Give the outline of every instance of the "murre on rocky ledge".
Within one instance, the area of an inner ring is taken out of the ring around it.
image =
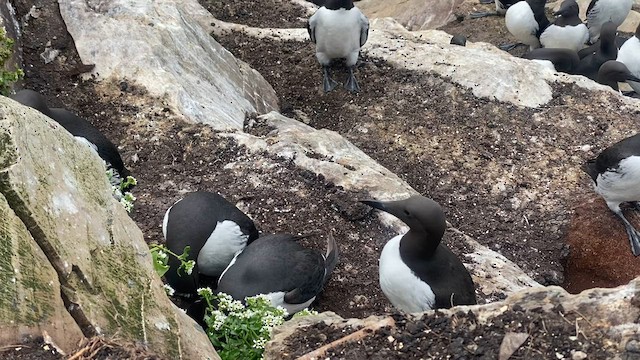
[[[323,69],[323,91],[328,92],[337,87],[337,82],[330,77],[329,68],[332,61],[336,59],[344,59],[349,72],[348,78],[344,86],[349,92],[358,92],[360,88],[354,76],[353,71],[358,59],[360,49],[366,42],[368,37],[369,23],[365,15],[353,4],[353,0],[327,0],[323,7],[319,8],[310,18],[307,27],[310,38],[316,45],[316,56]]]
[[[252,220],[235,206],[220,195],[205,191],[197,191],[188,194],[167,210],[163,220],[163,231],[167,248],[177,254],[182,254],[186,246],[190,246],[189,260],[196,260],[196,265],[191,275],[176,272],[181,263],[171,255],[169,258],[169,270],[165,275],[167,281],[178,293],[191,295],[195,294],[198,287],[211,285],[207,283],[203,284],[202,277],[210,277],[210,283],[214,284],[235,255],[258,237],[258,232]]]
[[[244,301],[246,297],[264,294],[268,296],[274,306],[283,306],[290,315],[306,308],[312,303],[320,292],[338,262],[338,249],[334,238],[329,233],[326,252],[324,256],[315,250],[306,248],[296,242],[297,238],[288,234],[276,234],[261,237],[248,246],[234,258],[222,274],[218,283],[217,291],[231,295],[236,300]]]
[[[78,140],[88,145],[95,150],[98,154],[107,164],[110,167],[117,171],[119,176],[123,179],[130,175],[130,171],[126,168],[117,148],[111,141],[94,126],[86,120],[77,116],[66,109],[58,108],[49,108],[45,98],[40,93],[28,89],[24,89],[11,96],[12,99],[24,105],[35,109],[58,123],[70,133]]]
[[[538,48],[522,55],[522,58],[533,60],[545,60],[551,62],[557,72],[561,72],[569,74],[575,74],[580,62],[580,60],[575,50],[563,48]]]
[[[601,84],[609,86],[616,91],[620,90],[618,84],[620,82],[629,82],[627,83],[635,82],[640,83],[640,78],[634,76],[624,64],[618,61],[613,60],[609,60],[603,64],[600,68],[598,72],[597,81]]]
[[[417,195],[401,201],[387,201],[363,200],[362,203],[394,215],[410,227],[406,234],[396,236],[387,242],[380,256],[379,273],[380,286],[389,300],[397,309],[408,313],[419,312],[439,308],[448,308],[455,305],[467,305],[476,304],[475,289],[471,276],[460,260],[441,242],[446,226],[445,216],[439,204],[428,198]]]
[[[516,3],[507,10],[505,17],[505,23],[508,30],[516,39],[522,43],[530,46],[530,50],[541,47],[540,36],[550,24],[548,19],[545,14],[545,6],[546,0],[527,0]],[[500,46],[504,49],[509,46]]]
[[[590,42],[593,44],[599,39],[602,27],[605,23],[610,21],[614,23],[616,29],[625,21],[633,5],[633,0],[592,0],[589,5],[586,12],[587,24],[590,36]]]
[[[610,60],[614,60],[617,58],[618,50],[615,42],[616,32],[616,25],[612,22],[607,22],[602,26],[600,40],[600,45],[595,52],[580,59],[580,63],[576,71],[577,74],[583,75],[595,81],[597,78],[598,72],[601,66],[606,62]]]
[[[547,27],[540,36],[540,42],[543,48],[566,48],[576,51],[580,50],[589,38],[589,33],[586,26],[579,17],[579,8],[578,3],[574,0],[565,0],[558,11],[553,14],[557,17],[552,24]]]
[[[618,51],[617,60],[625,65],[633,76],[640,78],[640,22],[636,29],[634,36],[625,41]],[[640,95],[640,82],[630,81],[629,84],[638,95]]]
[[[611,210],[620,218],[624,225],[631,245],[632,253],[636,256],[640,255],[640,234],[624,216],[619,204],[626,202],[635,202],[636,209],[640,200],[640,133],[618,142],[607,148],[599,154],[595,160],[591,160],[584,164],[583,169],[592,179],[595,184],[595,191],[602,196]]]

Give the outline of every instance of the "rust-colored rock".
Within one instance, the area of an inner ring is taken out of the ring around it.
[[[631,252],[629,241],[624,226],[614,213],[610,211],[603,199],[594,193],[589,197],[584,197],[585,201],[577,206],[566,237],[566,241],[570,246],[570,254],[567,261],[565,288],[572,293],[577,293],[589,288],[598,287],[613,287],[625,284],[640,275],[640,258],[636,258]],[[625,209],[625,216],[637,227],[640,223],[640,218],[633,209]]]

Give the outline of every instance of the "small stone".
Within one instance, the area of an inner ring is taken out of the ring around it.
[[[392,336],[388,336],[388,337],[387,339],[389,343],[393,343],[395,340],[396,339]]]
[[[635,353],[640,353],[640,342],[636,340],[630,340],[625,346],[625,350],[628,352]]]
[[[587,358],[587,354],[582,351],[574,351],[572,355],[572,360],[583,360]]]
[[[564,359],[564,355],[557,352],[556,351],[555,355],[557,359]]]

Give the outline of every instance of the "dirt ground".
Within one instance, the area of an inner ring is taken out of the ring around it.
[[[392,234],[377,221],[374,212],[355,201],[368,195],[349,192],[282,159],[249,154],[231,140],[220,136],[205,126],[185,123],[159,100],[149,98],[143,89],[127,82],[103,83],[82,79],[79,75],[91,68],[81,62],[57,9],[57,3],[49,0],[13,0],[18,18],[22,20],[22,42],[25,77],[22,86],[42,92],[53,106],[65,107],[92,122],[120,147],[123,159],[139,182],[133,193],[138,198],[132,215],[148,242],[162,242],[161,223],[166,209],[188,191],[203,190],[220,192],[252,217],[262,233],[285,232],[314,235],[305,240],[306,244],[317,249],[324,249],[326,235],[331,231],[339,242],[342,261],[314,306],[317,311],[331,310],[344,317],[361,317],[393,311],[377,284],[377,258],[384,243]],[[507,197],[498,203],[488,201],[491,184],[472,184],[452,180],[456,175],[435,165],[436,160],[396,140],[396,134],[405,134],[407,142],[422,136],[446,137],[448,133],[461,129],[467,133],[467,145],[484,149],[487,157],[499,156],[485,140],[498,123],[514,136],[525,136],[510,119],[514,117],[530,117],[538,112],[476,98],[441,78],[397,70],[380,60],[363,57],[356,74],[364,91],[351,96],[341,91],[325,95],[319,94],[320,72],[310,43],[256,41],[238,32],[216,39],[237,56],[261,72],[278,93],[282,112],[316,127],[338,131],[372,157],[407,181],[417,190],[443,204],[449,221],[455,226],[516,262],[538,281],[547,284],[561,284],[563,280],[562,262],[567,250],[560,239],[567,212],[550,213],[530,226],[522,226],[522,212],[510,211]],[[225,1],[201,0],[202,4],[222,20],[271,27],[303,27],[305,15],[302,9],[282,0],[246,1],[237,0]],[[467,32],[478,27],[465,21],[451,25],[452,31],[465,34],[473,41],[502,42],[503,37],[482,38],[491,31]],[[40,56],[49,42],[62,53],[53,61],[45,65]],[[444,241],[461,257],[466,251],[450,231]],[[482,178],[481,170],[458,165],[468,171],[464,178]],[[33,4],[40,10],[37,19],[27,15]],[[480,302],[495,300],[504,294],[479,297]],[[556,89],[560,93],[579,91],[567,86]],[[496,24],[496,17],[476,21]],[[551,133],[555,129],[529,129]],[[262,166],[257,169],[253,165],[257,158]],[[562,96],[556,96],[555,104],[562,102]],[[494,343],[482,345],[495,350]]]

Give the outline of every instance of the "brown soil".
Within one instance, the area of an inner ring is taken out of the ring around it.
[[[342,261],[314,307],[318,311],[331,310],[345,317],[363,317],[393,310],[377,285],[377,258],[384,243],[392,234],[378,222],[372,211],[354,201],[367,195],[347,191],[327,182],[323,177],[298,169],[289,161],[267,156],[253,154],[205,126],[185,123],[159,100],[148,97],[143,89],[127,82],[103,83],[80,79],[79,74],[87,70],[81,62],[59,13],[57,3],[49,0],[13,0],[18,18],[22,20],[24,70],[26,74],[23,86],[44,93],[51,105],[65,107],[92,122],[120,147],[123,159],[140,183],[133,192],[138,198],[132,215],[148,242],[162,242],[161,221],[166,209],[188,191],[201,190],[217,191],[236,203],[254,219],[262,233],[287,232],[314,235],[304,241],[310,246],[323,250],[326,236],[331,231],[339,242]],[[527,227],[522,226],[523,211],[511,210],[506,196],[502,202],[492,202],[487,195],[492,184],[474,184],[468,179],[483,179],[482,169],[465,167],[464,178],[436,165],[436,160],[398,141],[397,134],[402,134],[405,142],[425,136],[445,138],[454,131],[465,133],[465,147],[481,148],[487,159],[502,156],[487,140],[496,126],[502,127],[509,138],[529,136],[529,132],[552,134],[556,129],[531,127],[523,130],[511,118],[526,117],[542,112],[554,117],[554,109],[529,110],[476,98],[442,78],[398,70],[379,60],[365,57],[359,66],[357,76],[363,89],[359,95],[349,95],[342,91],[319,96],[320,73],[310,43],[258,41],[234,32],[218,40],[235,54],[261,72],[278,92],[283,113],[307,122],[314,127],[336,130],[418,190],[443,204],[450,223],[516,262],[539,281],[553,284],[562,283],[563,246],[559,238],[566,220],[566,211],[549,213]],[[263,2],[202,0],[203,4],[225,20],[272,27],[303,26],[301,8],[280,0],[267,0]],[[52,62],[45,65],[40,56],[48,41],[62,53]],[[445,241],[460,257],[466,252],[455,235],[448,231]],[[556,104],[563,102],[562,94],[578,92],[571,86],[559,87]],[[595,118],[589,129],[607,126],[608,120]],[[471,344],[477,333],[459,334],[465,344]],[[41,11],[37,18],[26,16],[33,4]],[[481,345],[488,351],[498,349],[493,342]],[[494,300],[505,294],[492,294],[479,302]],[[444,342],[443,349],[456,345]],[[510,147],[504,146],[501,151],[510,152]],[[256,160],[263,166],[255,169]]]
[[[438,311],[426,313],[419,319],[409,319],[399,314],[393,315],[396,323],[394,328],[385,327],[355,342],[349,342],[331,349],[323,358],[356,360],[365,359],[377,360],[398,359],[498,359],[502,341],[508,333],[526,333],[529,337],[508,359],[571,359],[577,352],[581,352],[590,358],[599,359],[613,358],[619,353],[615,344],[603,339],[602,330],[592,326],[578,314],[565,312],[561,305],[548,312],[541,310],[527,311],[516,305],[498,316],[480,322],[473,313],[458,312],[454,316],[446,315]],[[343,332],[340,328],[326,327],[309,327],[302,329],[286,340],[287,352],[283,359],[294,359],[299,355],[329,343],[335,335],[346,336],[348,332]],[[634,358],[629,353],[621,358]],[[326,337],[327,341],[317,341]]]

